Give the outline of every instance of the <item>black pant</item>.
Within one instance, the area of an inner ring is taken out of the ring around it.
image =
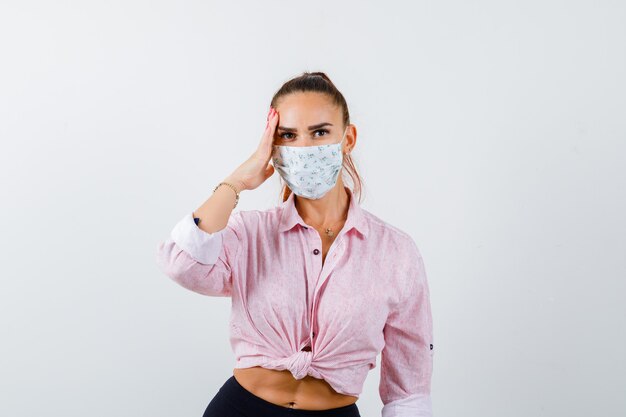
[[[247,390],[236,380],[232,375],[223,385],[219,390],[215,397],[210,401],[202,417],[282,417],[287,416],[310,417],[315,416],[322,417],[360,417],[359,411],[356,403],[341,407],[324,410],[307,410],[284,407],[265,400],[255,395],[251,392]]]

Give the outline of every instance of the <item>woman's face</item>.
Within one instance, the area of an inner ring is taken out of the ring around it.
[[[312,92],[296,92],[283,97],[279,100],[276,108],[279,118],[274,137],[273,145],[298,146],[310,146],[337,143],[341,140],[345,129],[343,125],[341,108],[336,105],[324,94]],[[353,125],[348,125],[343,147],[344,152],[353,147],[355,136],[355,129]]]

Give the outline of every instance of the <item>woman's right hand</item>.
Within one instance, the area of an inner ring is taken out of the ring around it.
[[[230,180],[238,184],[240,190],[253,190],[274,174],[274,167],[270,162],[274,135],[279,118],[277,111],[272,106],[268,114],[268,119],[266,127],[256,151],[231,174],[226,180]]]

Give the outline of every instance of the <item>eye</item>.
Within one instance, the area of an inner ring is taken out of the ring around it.
[[[320,136],[324,136],[328,134],[329,133],[331,133],[326,129],[319,129],[315,131],[315,133],[318,132],[322,132],[326,134]]]
[[[319,132],[323,134],[317,135],[317,137],[320,137],[328,135],[331,132],[327,129],[318,129],[314,131],[314,134]],[[293,136],[286,137],[285,135],[294,135],[294,133],[290,132],[285,132],[278,135],[281,139],[293,139]]]

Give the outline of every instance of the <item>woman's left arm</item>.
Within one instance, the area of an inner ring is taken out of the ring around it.
[[[383,404],[382,417],[433,417],[430,390],[433,365],[433,332],[429,288],[423,259],[414,241],[411,238],[411,252],[409,256],[405,288],[401,300],[389,315],[383,330],[385,345],[381,353],[381,361],[379,391]]]

